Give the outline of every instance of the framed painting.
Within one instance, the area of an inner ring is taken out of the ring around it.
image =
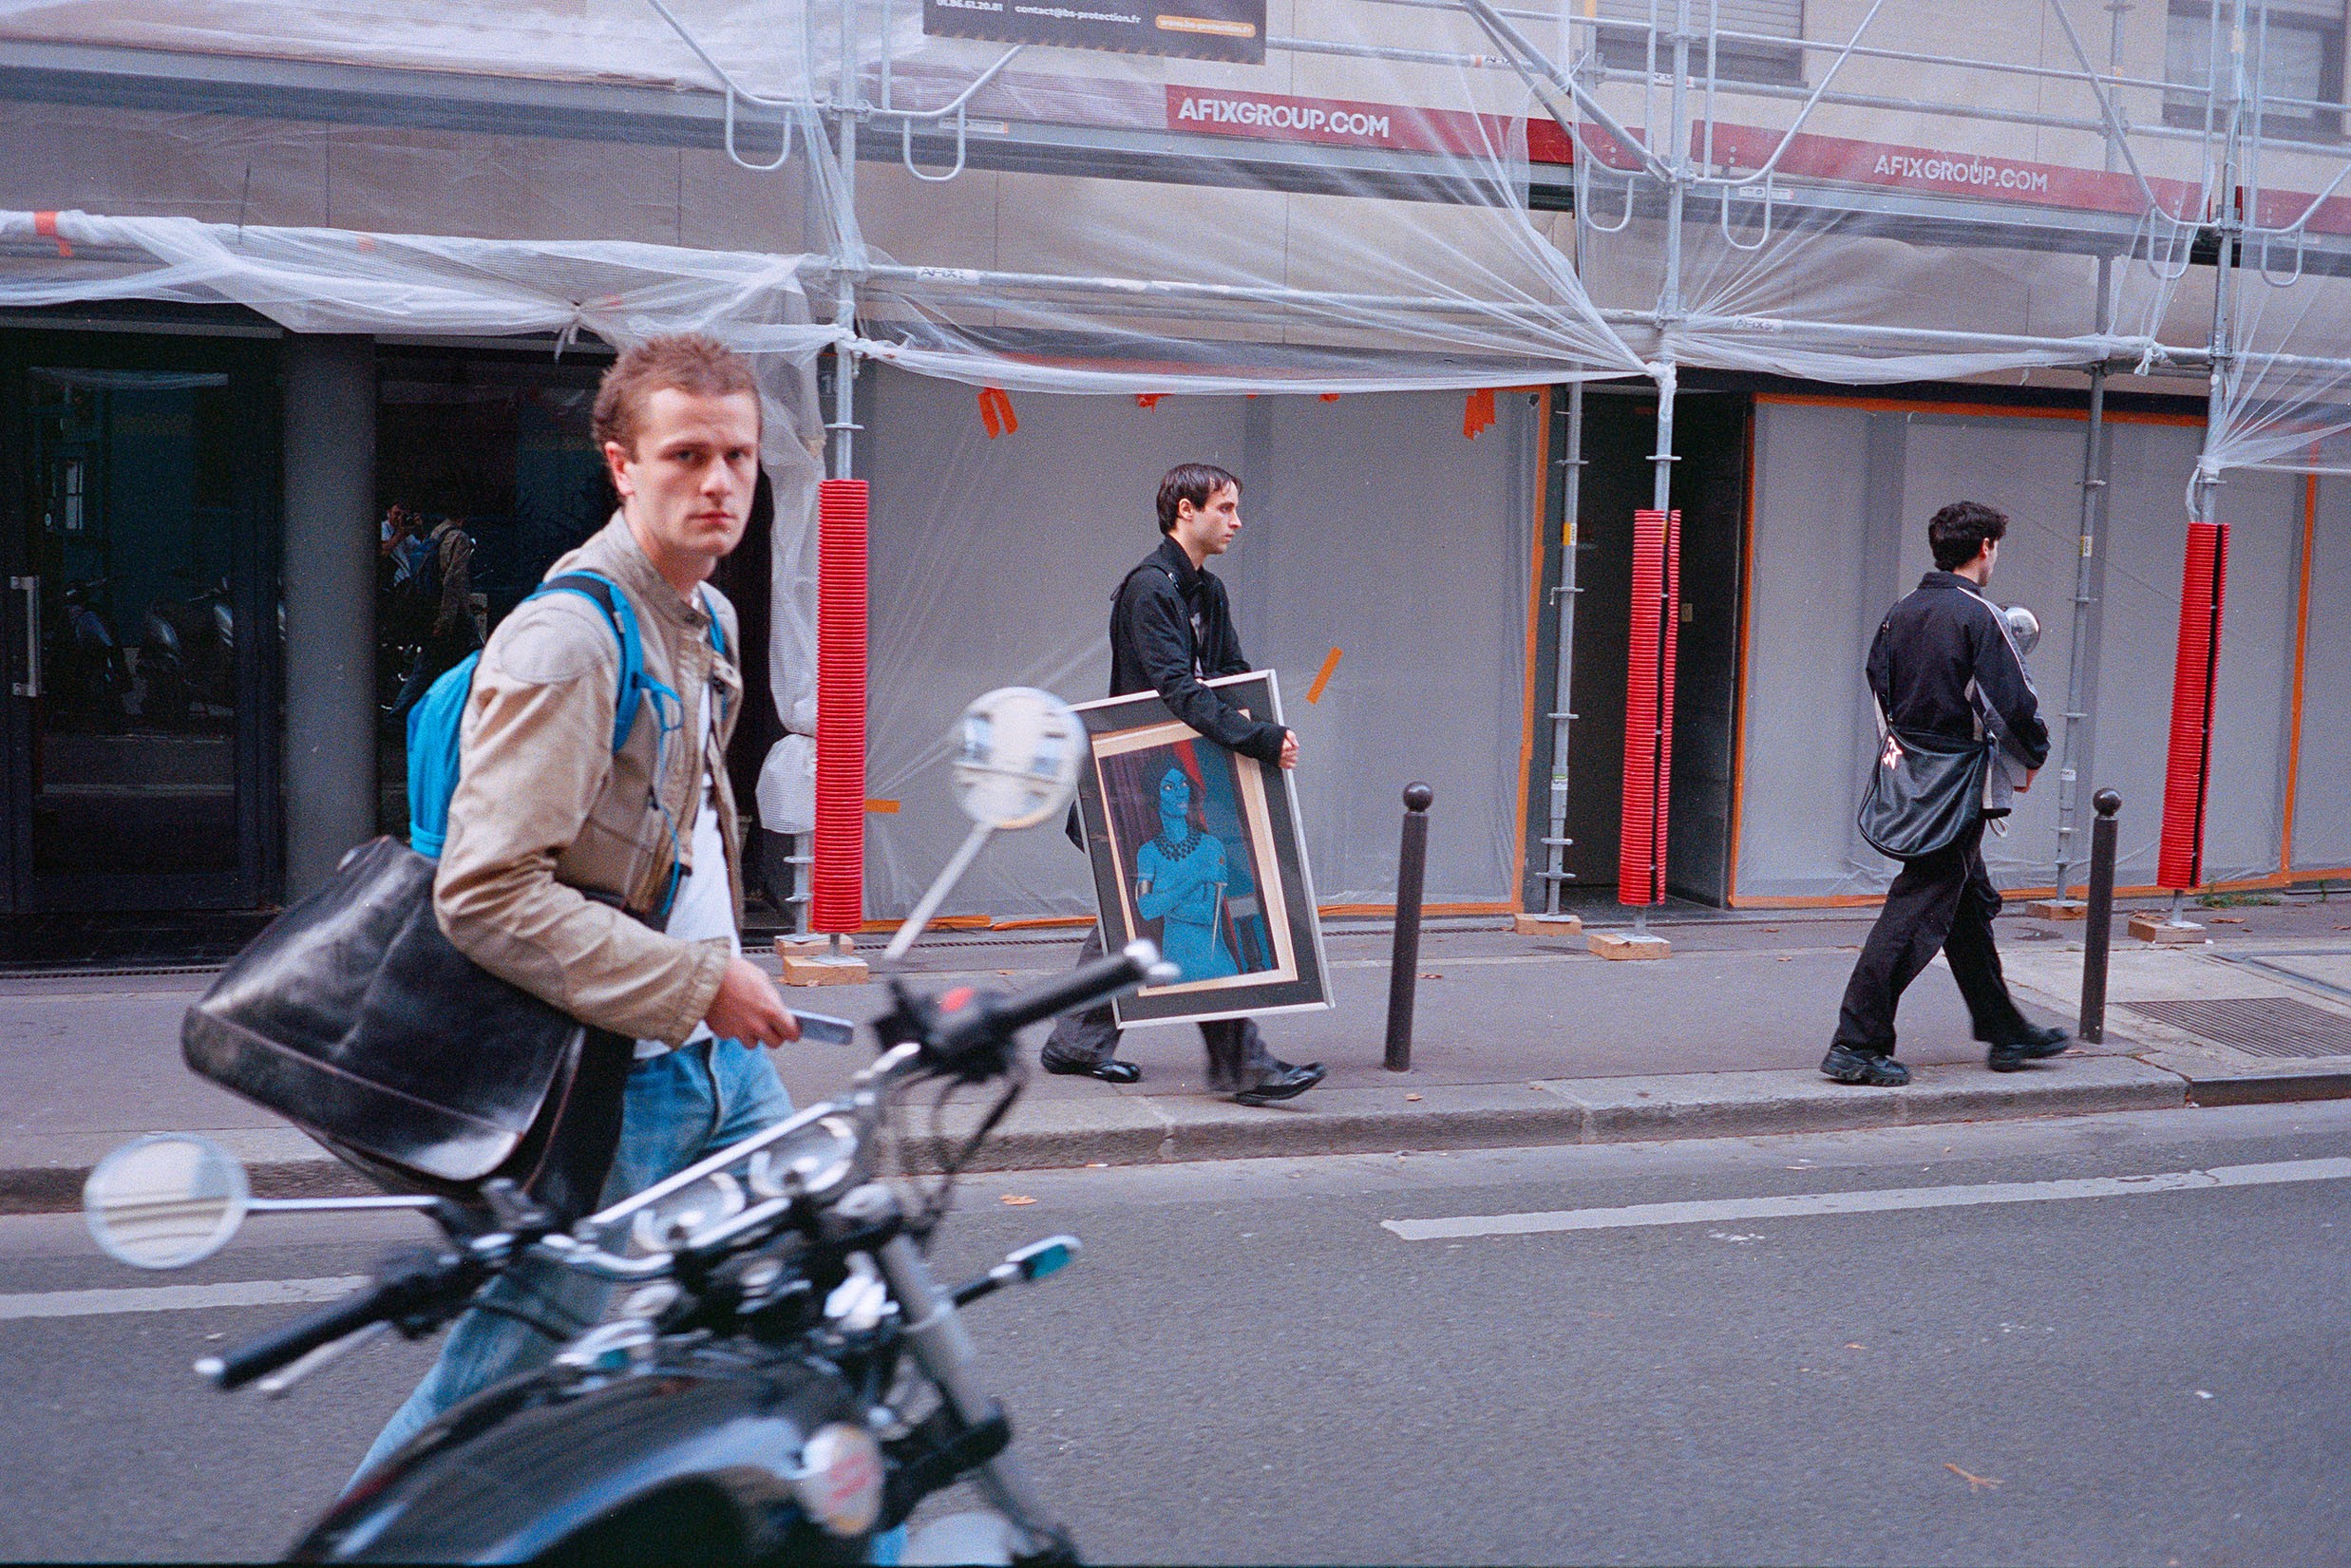
[[[1277,765],[1233,752],[1178,720],[1154,692],[1077,705],[1090,751],[1080,777],[1077,802],[1093,869],[1104,941],[1112,952],[1138,937],[1149,938],[1184,974],[1178,982],[1136,991],[1114,1004],[1121,1028],[1330,1008],[1326,960],[1291,776]],[[1207,681],[1247,714],[1282,722],[1277,679],[1273,671],[1252,671]]]

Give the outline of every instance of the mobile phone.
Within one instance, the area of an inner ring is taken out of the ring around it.
[[[853,1043],[857,1026],[854,1021],[835,1016],[795,1010],[793,1015],[799,1026],[801,1041],[806,1042],[845,1046]]]

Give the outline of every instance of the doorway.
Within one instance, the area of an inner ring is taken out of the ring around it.
[[[1682,511],[1680,597],[1667,861],[1670,894],[1719,908],[1729,893],[1751,397],[1684,387],[1678,396],[1672,504]],[[1571,679],[1566,838],[1563,899],[1568,905],[1614,896],[1620,849],[1634,512],[1651,505],[1657,404],[1653,389],[1594,386],[1585,392]],[[1524,894],[1528,908],[1543,908],[1550,772],[1549,727],[1539,711],[1528,790]],[[1545,607],[1556,606],[1562,576],[1562,491],[1555,464],[1545,556]],[[1556,612],[1546,608],[1537,626],[1535,691],[1554,691],[1558,646]],[[1554,396],[1553,453],[1569,456],[1564,391]]]
[[[0,543],[9,589],[0,616],[9,688],[6,727],[6,897],[11,913],[256,908],[272,894],[278,836],[275,782],[278,638],[275,544],[279,454],[274,387],[275,345],[268,341],[29,331],[0,334],[0,419],[8,431],[0,470]]]

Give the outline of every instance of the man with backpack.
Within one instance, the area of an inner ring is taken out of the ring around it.
[[[621,504],[608,525],[552,567],[546,585],[505,618],[474,666],[461,666],[419,706],[411,750],[432,749],[417,729],[442,714],[457,726],[457,776],[437,845],[419,827],[418,849],[439,848],[434,912],[452,943],[477,963],[591,1027],[591,1048],[632,1056],[605,1203],[615,1202],[790,1114],[790,1102],[764,1048],[798,1038],[798,1028],[770,979],[740,954],[739,826],[725,758],[743,693],[733,609],[705,579],[743,537],[757,478],[762,409],[749,363],[708,337],[656,338],[626,351],[603,378],[592,426]],[[535,1322],[573,1332],[600,1316],[603,1291],[572,1270],[521,1265],[456,1323],[435,1367],[373,1445],[360,1476],[459,1400],[551,1358],[560,1342]]]

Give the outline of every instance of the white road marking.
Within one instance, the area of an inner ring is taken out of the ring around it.
[[[369,1283],[368,1275],[352,1275],[194,1285],[82,1290],[0,1295],[0,1320],[77,1316],[197,1309],[323,1302],[346,1296]]]
[[[2055,1200],[2335,1180],[2351,1180],[2351,1158],[2330,1158],[2133,1176],[1809,1194],[1430,1219],[1382,1220],[1382,1226],[1407,1241],[1593,1230]]]

